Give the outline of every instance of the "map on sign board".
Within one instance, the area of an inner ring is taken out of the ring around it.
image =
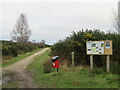
[[[87,46],[86,44],[87,48],[87,54],[95,55],[93,54],[98,55],[104,54],[104,41],[90,41],[86,42]]]

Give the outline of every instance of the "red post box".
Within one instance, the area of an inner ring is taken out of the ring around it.
[[[57,73],[58,71],[59,65],[60,59],[59,61],[59,56],[55,56],[53,57],[52,58],[52,66],[53,68],[57,68]]]
[[[61,60],[56,60],[58,61],[53,62],[53,68],[59,68],[59,61]]]

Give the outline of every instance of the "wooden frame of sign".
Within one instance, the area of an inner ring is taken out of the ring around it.
[[[90,66],[92,70],[93,68],[93,55],[107,55],[106,64],[106,68],[107,72],[110,72],[110,55],[114,54],[112,52],[112,41],[111,40],[107,40],[105,41],[87,41],[86,44],[86,51],[87,55],[90,55]]]

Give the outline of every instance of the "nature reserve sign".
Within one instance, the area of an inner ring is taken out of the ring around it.
[[[106,68],[107,72],[110,72],[110,55],[112,55],[112,41],[108,40],[104,41],[87,41],[86,44],[86,51],[87,55],[90,55],[90,66],[92,70],[93,68],[93,55],[106,55],[107,56],[106,59]]]
[[[112,41],[87,41],[86,44],[86,49],[87,55],[112,55]]]

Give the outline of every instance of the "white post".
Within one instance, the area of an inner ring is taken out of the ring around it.
[[[109,74],[110,71],[110,57],[111,56],[107,55],[106,65],[106,69]]]
[[[90,67],[93,71],[93,55],[90,55]]]
[[[74,68],[74,52],[70,53],[72,54],[72,68]]]

